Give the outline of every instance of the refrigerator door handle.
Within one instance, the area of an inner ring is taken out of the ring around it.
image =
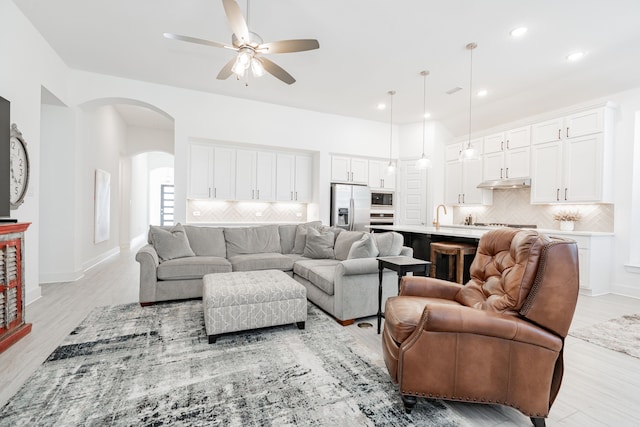
[[[349,217],[348,231],[353,231],[354,229],[354,224],[355,220],[354,215],[354,202],[353,198],[350,199],[349,210],[350,214]]]

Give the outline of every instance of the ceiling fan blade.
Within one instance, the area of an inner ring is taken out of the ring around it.
[[[296,80],[291,75],[282,68],[276,64],[272,61],[262,56],[260,59],[264,67],[264,69],[275,77],[287,84],[292,85]]]
[[[319,48],[319,42],[314,39],[300,39],[296,40],[286,40],[264,43],[256,49],[261,52],[273,54],[278,53],[285,53],[305,51],[317,49]]]
[[[222,80],[224,80],[228,78],[233,74],[232,69],[233,66],[235,62],[236,58],[232,58],[220,71],[217,76],[217,79]]]
[[[250,40],[248,27],[242,13],[241,9],[236,0],[222,0],[224,9],[228,20],[233,32],[239,40],[243,41],[244,43],[248,43]]]
[[[236,48],[222,43],[198,38],[170,33],[163,33],[163,37],[170,39],[188,42],[209,46],[237,50]]]

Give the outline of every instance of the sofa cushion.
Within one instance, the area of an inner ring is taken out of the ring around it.
[[[334,258],[334,233],[331,231],[319,231],[311,227],[307,232],[305,248],[303,254],[306,257],[317,259]]]
[[[348,256],[351,247],[353,243],[361,239],[365,233],[361,231],[342,231],[337,237],[335,243],[334,250],[335,254],[335,258],[339,260],[346,260]]]
[[[379,252],[378,256],[384,257],[385,256],[396,256],[400,255],[404,241],[403,237],[400,233],[394,232],[386,232],[382,233],[374,233],[373,235],[374,239]]]
[[[278,253],[260,253],[258,254],[250,254],[238,255],[231,257],[228,259],[232,266],[232,271],[247,271],[266,270],[273,269],[287,271],[292,270],[294,261],[291,257]]]
[[[166,261],[160,264],[157,268],[157,276],[159,280],[173,280],[200,279],[206,274],[215,273],[232,272],[232,265],[226,258],[203,256],[193,256],[191,257],[179,258]]]
[[[226,256],[226,244],[224,236],[223,228],[217,227],[212,227],[185,225],[184,228],[191,248],[196,256],[213,256],[225,258]]]
[[[329,295],[334,295],[334,287],[335,277],[337,265],[326,265],[322,266],[315,266],[309,270],[309,281],[324,292]]]
[[[366,258],[372,258],[378,256],[379,251],[376,245],[373,237],[369,233],[365,233],[360,239],[352,244],[348,254],[347,259]]]
[[[304,259],[295,262],[293,268],[294,274],[295,274],[307,280],[311,281],[310,277],[311,271],[314,267],[333,266],[337,266],[340,262],[339,260],[331,259]]]
[[[295,239],[297,224],[284,224],[279,226],[279,232],[280,238],[281,250],[283,254],[289,254],[293,253],[293,249],[295,244]]]
[[[169,230],[155,226],[150,226],[149,236],[152,244],[158,255],[162,261],[185,257],[191,257],[195,255],[191,248],[183,226],[179,223]]]
[[[309,228],[321,229],[322,225],[321,221],[315,221],[297,225],[295,237],[294,246],[292,253],[297,254],[303,254],[306,243],[307,232]]]
[[[278,229],[278,225],[268,225],[266,226],[227,228],[224,229],[224,235],[226,243],[227,259],[237,255],[263,253],[282,253]]]

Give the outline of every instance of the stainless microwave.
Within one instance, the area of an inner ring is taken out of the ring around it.
[[[389,193],[371,192],[371,207],[393,207],[393,193]]]

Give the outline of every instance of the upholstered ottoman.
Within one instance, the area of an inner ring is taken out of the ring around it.
[[[307,316],[306,288],[297,282],[284,272],[277,270],[255,271],[207,274],[203,278],[203,305],[206,331],[210,343],[215,343],[218,335],[225,333],[292,323],[296,323],[299,329],[304,329]]]

